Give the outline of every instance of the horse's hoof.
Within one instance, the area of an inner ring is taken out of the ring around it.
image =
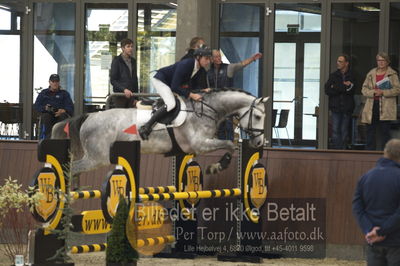
[[[218,163],[214,163],[216,164],[212,164],[207,167],[206,172],[207,175],[212,174],[214,175],[215,174],[219,173],[222,169],[221,165]]]

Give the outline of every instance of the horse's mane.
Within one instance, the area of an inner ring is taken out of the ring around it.
[[[238,92],[255,97],[255,96],[248,92],[238,88],[231,88],[225,87],[227,88],[220,88],[212,89],[212,90],[208,92],[204,92],[204,96],[212,96],[213,94],[217,94],[221,92],[230,92],[228,91],[234,92]]]

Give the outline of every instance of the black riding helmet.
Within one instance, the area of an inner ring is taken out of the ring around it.
[[[194,51],[193,55],[196,56],[212,56],[212,50],[210,48],[206,46],[203,46],[199,48]]]

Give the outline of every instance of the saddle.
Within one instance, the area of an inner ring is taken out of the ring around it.
[[[161,107],[165,105],[164,100],[161,98],[155,99],[157,100],[147,98],[143,98],[142,100],[137,103],[136,108],[142,110],[152,110],[151,114],[152,114]],[[179,99],[178,99],[176,95],[174,95],[175,101],[175,108],[170,111],[167,115],[160,119],[155,122],[159,123],[169,125],[173,122],[178,115],[181,110],[181,103]]]

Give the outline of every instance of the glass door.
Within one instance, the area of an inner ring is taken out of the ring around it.
[[[109,73],[111,66],[112,58],[121,52],[120,45],[120,41],[128,37],[128,5],[116,3],[110,4],[97,3],[95,4],[85,4],[85,48],[84,55],[85,59],[84,112],[92,112],[100,109],[104,106],[107,96],[112,90],[109,79]]]
[[[275,5],[274,59],[273,68],[273,113],[276,113],[275,126],[273,133],[273,146],[292,145],[317,147],[317,121],[319,104],[320,50],[321,20],[321,4],[294,3],[283,3]]]

